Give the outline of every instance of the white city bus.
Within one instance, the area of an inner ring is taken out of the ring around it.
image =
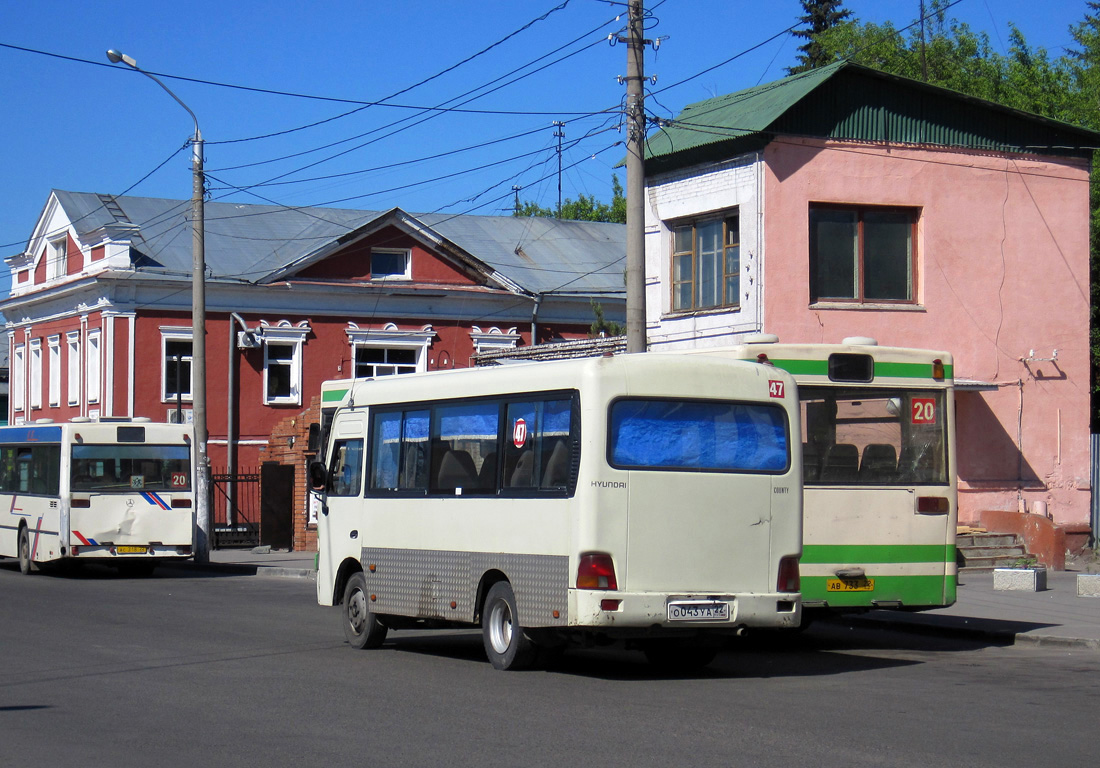
[[[38,569],[39,564],[58,561],[103,562],[134,574],[149,574],[158,563],[189,558],[193,554],[195,523],[192,502],[192,434],[190,426],[153,423],[145,419],[93,421],[85,418],[66,423],[38,422],[32,425],[0,427],[0,556],[17,557],[24,575]]]
[[[740,346],[698,351],[762,363],[789,371],[797,382],[800,401],[804,474],[804,543],[800,569],[803,607],[808,617],[820,609],[847,611],[876,608],[916,610],[952,605],[956,598],[957,491],[952,358],[948,352],[881,346],[872,338],[852,337],[839,344],[787,344],[770,335],[761,335]]]
[[[380,646],[389,629],[481,625],[486,654],[498,670],[533,664],[540,650],[624,638],[657,663],[688,668],[710,663],[721,637],[756,627],[779,628],[799,625],[798,559],[801,543],[801,470],[797,397],[792,378],[782,371],[730,360],[648,354],[438,372],[348,381],[328,432],[327,463],[311,466],[312,484],[324,490],[319,525],[318,602],[339,606],[348,643],[359,648]]]

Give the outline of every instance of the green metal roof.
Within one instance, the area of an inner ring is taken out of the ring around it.
[[[739,92],[690,104],[671,122],[647,140],[646,173],[660,172],[698,163],[725,159],[761,148],[779,134],[848,140],[932,145],[1020,153],[1090,157],[1094,148],[1100,148],[1099,133],[849,62],[841,62]]]

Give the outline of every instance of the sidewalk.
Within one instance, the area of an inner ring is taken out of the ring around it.
[[[1100,597],[1077,597],[1077,573],[1070,571],[1049,571],[1047,577],[1048,590],[1036,593],[994,590],[992,572],[961,574],[956,603],[951,607],[916,613],[883,610],[845,616],[840,621],[897,630],[966,637],[1008,644],[1033,644],[1100,649]],[[188,564],[184,567],[201,568],[222,572],[276,577],[315,578],[315,551],[291,552],[260,547],[253,549],[228,549],[211,551],[209,565]]]
[[[969,637],[1013,644],[1031,644],[1100,649],[1100,597],[1077,597],[1077,573],[1069,571],[1048,571],[1046,591],[1038,592],[993,590],[992,572],[961,574],[956,604],[951,607],[916,613],[880,610],[856,616],[844,617],[843,621],[873,625],[884,624],[895,630],[924,632]]]

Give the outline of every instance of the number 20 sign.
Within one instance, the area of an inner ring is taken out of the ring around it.
[[[913,398],[911,404],[911,422],[914,424],[932,424],[936,423],[936,402],[934,398]]]

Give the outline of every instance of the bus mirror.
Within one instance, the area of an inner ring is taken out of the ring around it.
[[[312,489],[316,491],[323,491],[327,484],[327,473],[326,466],[320,462],[311,462],[309,470],[310,484]]]
[[[319,453],[320,449],[320,423],[311,423],[309,427],[307,448],[307,452],[315,454]]]

